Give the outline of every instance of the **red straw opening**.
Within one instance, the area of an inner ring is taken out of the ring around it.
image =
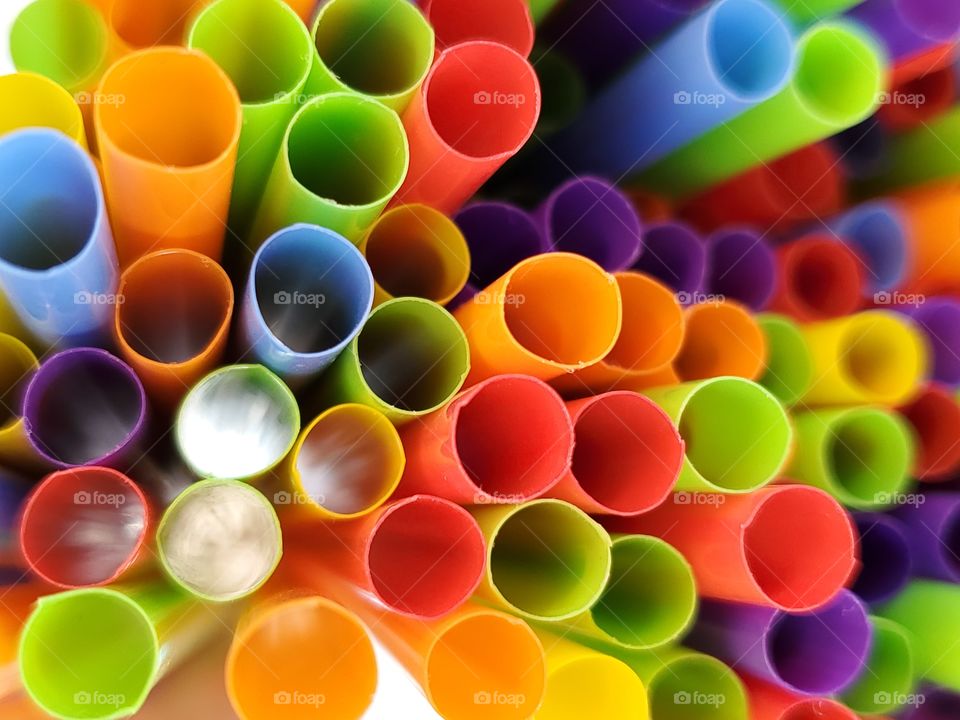
[[[918,440],[914,471],[914,475],[919,479],[929,481],[944,480],[960,467],[960,405],[945,387],[937,385],[930,385],[908,405],[902,407],[899,411],[913,427]]]
[[[802,322],[837,317],[852,313],[859,308],[862,296],[863,274],[862,264],[855,252],[839,241],[824,237],[808,237],[791,242],[778,251],[781,282],[770,308],[789,313]]]
[[[534,43],[534,29],[527,0],[424,0],[423,10],[434,30],[438,48],[443,49],[470,40],[489,40],[509,47],[524,56],[529,55]]]

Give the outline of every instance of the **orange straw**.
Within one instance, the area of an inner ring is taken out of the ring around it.
[[[683,345],[673,364],[675,371],[682,382],[691,381],[721,376],[736,376],[756,380],[765,369],[767,354],[766,339],[761,329],[750,313],[741,304],[730,301],[700,303],[687,309],[685,314],[686,333]]]

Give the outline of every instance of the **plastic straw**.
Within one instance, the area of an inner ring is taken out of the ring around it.
[[[312,225],[298,223],[280,230],[269,237],[255,253],[246,283],[238,328],[240,345],[252,358],[270,368],[291,385],[298,385],[315,377],[329,366],[359,332],[372,306],[374,287],[370,267],[356,247],[336,232]]]
[[[0,135],[25,127],[47,127],[58,130],[85,148],[86,142],[82,115],[76,101],[64,88],[48,78],[37,74],[20,72],[0,76],[0,107],[4,108],[0,116]]]
[[[909,3],[898,0],[867,0],[849,11],[848,15],[864,25],[881,40],[889,56],[898,61],[930,49],[939,44],[955,41],[960,35],[960,8],[953,3],[943,3],[932,0],[915,0]]]
[[[6,586],[2,594],[3,603],[0,607],[0,710],[9,710],[9,705],[15,703],[18,697],[24,700],[23,705],[35,710],[36,715],[40,715],[40,711],[28,700],[23,692],[18,661],[18,654],[21,630],[38,597],[50,593],[50,587],[40,582],[29,582]]]
[[[909,404],[897,409],[911,427],[916,440],[916,455],[911,474],[923,482],[934,483],[948,479],[960,466],[960,404],[949,388],[937,383],[928,383]]]
[[[909,260],[909,250],[908,225],[893,203],[876,201],[859,205],[827,223],[832,231],[843,241],[855,250],[865,266],[865,294],[871,296],[875,293],[898,287],[904,276]]]
[[[956,71],[954,67],[947,66],[898,85],[884,98],[887,102],[878,113],[878,119],[888,128],[899,131],[912,129],[949,110],[956,100],[958,91]]]
[[[812,360],[809,349],[798,325],[785,316],[770,313],[757,316],[756,321],[764,334],[767,348],[767,360],[763,374],[757,382],[771,392],[780,402],[789,407],[799,402],[811,385],[813,378]]]
[[[22,419],[23,394],[26,386],[38,366],[36,355],[20,340],[10,335],[0,333],[0,460],[5,465],[35,470],[44,467],[43,459],[33,450],[28,440],[25,425]]]
[[[739,302],[753,311],[763,310],[771,299],[777,283],[777,265],[774,251],[759,233],[744,229],[730,229],[716,233],[707,240],[707,264],[709,271],[705,286],[710,294]]]
[[[897,197],[897,205],[911,230],[911,263],[902,290],[906,293],[938,294],[960,284],[960,244],[956,243],[957,234],[956,227],[960,222],[960,214],[957,209],[960,202],[960,185],[954,182],[913,190]]]
[[[421,4],[424,14],[436,34],[437,47],[440,51],[459,43],[478,40],[487,40],[499,43],[511,48],[526,57],[530,55],[534,41],[534,30],[529,0],[430,0],[424,0]]]
[[[407,462],[400,490],[404,494],[426,493],[443,497],[461,504],[518,503],[540,496],[555,486],[569,469],[574,445],[573,425],[562,400],[548,385],[532,377],[520,375],[497,375],[476,385],[457,396],[443,409],[405,426],[402,435]]]
[[[744,679],[747,687],[750,702],[749,707],[750,717],[754,720],[858,720],[853,711],[836,701],[825,698],[806,698],[770,683],[747,675]]]
[[[179,407],[174,425],[174,434],[180,454],[191,470],[200,477],[246,480],[255,479],[277,465],[292,447],[300,430],[300,416],[296,400],[287,386],[275,375],[261,365],[230,365],[211,372],[192,387]]]
[[[911,297],[905,294],[902,299],[915,301],[912,305],[904,305],[897,308],[909,316],[924,334],[931,354],[932,364],[930,371],[931,379],[953,386],[960,385],[960,320],[960,299],[944,297],[940,298]],[[886,299],[884,295],[881,300]]]
[[[120,59],[107,70],[100,83],[94,113],[106,195],[121,264],[125,266],[150,250],[183,247],[220,260],[225,226],[242,119],[238,95],[229,77],[207,56],[196,51],[167,47],[138,51]]]
[[[489,201],[471,202],[457,213],[454,219],[466,239],[470,251],[471,269],[471,283],[482,288],[492,283],[522,260],[545,251],[545,247],[540,228],[535,224],[529,213],[510,203]]]
[[[773,0],[773,4],[781,6],[796,23],[803,24],[819,21],[840,13],[863,2],[865,0]]]
[[[793,240],[777,249],[778,284],[770,303],[771,309],[788,315],[802,323],[845,316],[855,312],[863,302],[867,271],[860,257],[849,246],[826,234],[813,234]]]
[[[828,603],[847,582],[856,566],[856,540],[852,522],[841,506],[823,491],[803,486],[787,485],[763,489],[744,496],[717,496],[682,493],[652,512],[633,518],[604,518],[604,525],[612,532],[651,534],[664,539],[682,553],[692,567],[701,596],[737,602],[776,607],[791,612],[809,611]],[[817,537],[817,544],[808,544],[804,553],[797,553],[792,539]]]
[[[909,581],[913,570],[913,560],[905,526],[900,520],[888,514],[861,512],[855,514],[854,518],[859,534],[860,570],[851,588],[863,601],[872,604],[886,602],[903,590]]]
[[[693,228],[683,223],[675,222],[663,222],[646,227],[643,242],[645,251],[633,268],[653,277],[682,295],[681,299],[686,305],[695,293],[701,290],[706,276],[706,251],[703,241]]]
[[[908,698],[913,700],[912,706],[904,709],[902,713],[903,720],[952,720],[960,710],[960,694],[931,684],[926,684],[920,687],[920,692],[913,698]]]
[[[117,262],[96,167],[80,146],[53,129],[30,127],[0,136],[0,196],[3,200],[0,216],[0,282],[13,310],[25,326],[44,344],[79,345],[106,339],[118,280]]]
[[[913,560],[914,575],[956,583],[960,581],[960,498],[960,493],[924,494],[916,503],[900,505],[893,514],[902,522]]]
[[[99,3],[109,19],[112,30],[119,40],[131,49],[142,48],[157,45],[165,46],[182,44],[187,29],[196,13],[209,0],[168,0],[164,2],[145,6],[138,0],[93,0]]]
[[[914,691],[916,681],[911,640],[905,629],[893,622],[877,617],[870,617],[873,631],[871,650],[860,678],[842,694],[842,701],[856,712],[868,715],[894,711],[902,704],[902,700]]]

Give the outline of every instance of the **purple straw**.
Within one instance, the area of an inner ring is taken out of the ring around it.
[[[865,606],[852,592],[843,589],[831,603],[811,613],[791,614],[772,608],[744,604],[703,601],[696,628],[684,643],[727,662],[738,670],[742,670],[799,694],[823,696],[834,694],[850,685],[861,673],[871,645],[871,627]]]
[[[654,277],[678,293],[693,295],[702,289],[706,273],[706,254],[705,245],[700,235],[687,224],[679,222],[665,222],[647,227],[643,240],[644,252],[633,268]]]
[[[914,561],[915,575],[956,583],[960,582],[960,493],[952,492],[922,495],[923,502],[898,507],[892,514],[902,522]]]
[[[89,348],[77,348],[54,354],[41,363],[27,387],[24,400],[24,422],[28,439],[37,452],[55,466],[62,468],[86,465],[101,465],[124,470],[127,463],[137,460],[135,452],[144,433],[147,408],[145,392],[139,378],[127,364],[104,350]]]
[[[861,512],[853,515],[860,537],[860,548],[861,570],[851,589],[867,604],[877,604],[890,600],[906,586],[912,576],[913,564],[905,526],[901,521],[889,515],[880,513]]]
[[[477,202],[469,205],[458,212],[454,219],[466,239],[471,257],[471,284],[482,289],[496,280],[522,260],[545,251],[545,243],[537,226],[529,213],[513,204],[502,202]]]
[[[639,215],[627,197],[608,181],[596,177],[585,176],[572,178],[554,189],[532,216],[540,229],[548,251],[562,251],[580,254],[594,261],[609,272],[623,270],[636,262],[642,251],[642,230]]]
[[[759,233],[744,229],[728,229],[716,233],[707,240],[707,265],[709,269],[706,284],[709,293],[738,301],[755,311],[763,310],[772,297],[777,281],[777,264],[774,251]]]
[[[931,685],[924,685],[915,693],[916,703],[901,711],[899,717],[903,720],[957,720],[960,716],[960,694],[951,690]]]
[[[898,306],[896,309],[910,316],[924,332],[932,349],[933,364],[931,379],[953,387],[960,385],[960,300],[946,297],[924,299],[915,306]]]
[[[951,42],[960,35],[960,3],[953,0],[867,0],[848,12],[848,16],[868,27],[880,40],[893,60],[900,61],[944,43]]]

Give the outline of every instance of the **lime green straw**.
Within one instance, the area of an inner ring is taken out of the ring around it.
[[[895,711],[909,694],[913,693],[916,683],[912,646],[907,632],[898,624],[880,617],[871,617],[873,632],[872,646],[864,671],[855,684],[844,692],[841,697],[842,702],[859,714],[868,715],[882,714]]]
[[[861,3],[865,0],[772,0],[774,4],[778,5],[784,9],[792,20],[801,24],[813,23],[841,13]]]
[[[533,21],[538,24],[554,9],[560,0],[528,0],[528,3]]]
[[[243,123],[231,196],[229,223],[235,234],[245,233],[259,203],[260,196],[277,156],[287,125],[298,107],[311,66],[312,42],[306,28],[293,10],[282,0],[218,0],[202,10],[188,32],[187,45],[206,53],[226,72],[237,88],[242,105]]]
[[[776,96],[726,123],[666,157],[637,177],[642,185],[671,196],[688,196],[797,149],[833,135],[864,120],[877,109],[886,78],[886,63],[880,47],[872,37],[853,23],[838,21],[818,24],[803,34],[798,41],[797,69],[791,82]]]
[[[799,402],[811,385],[813,377],[813,366],[811,354],[805,340],[796,323],[785,316],[774,314],[762,314],[755,317],[766,338],[768,355],[765,372],[758,382],[777,397],[784,405],[789,407]]]

